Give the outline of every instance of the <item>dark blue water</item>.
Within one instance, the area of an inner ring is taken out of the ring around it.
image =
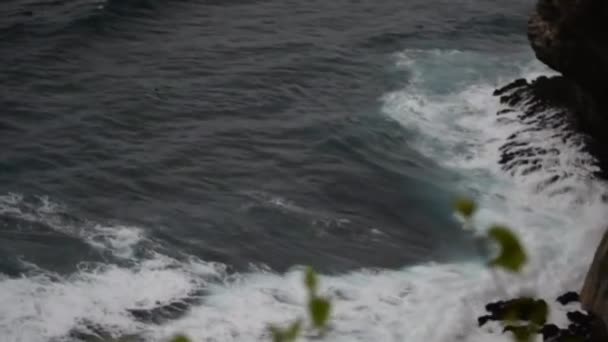
[[[35,270],[69,278],[90,263],[128,268],[159,253],[179,261],[194,259],[225,265],[231,272],[260,267],[282,272],[294,265],[311,264],[330,275],[364,267],[394,268],[426,262],[475,258],[468,235],[459,230],[450,212],[453,198],[463,193],[453,185],[462,177],[411,146],[416,137],[399,123],[382,114],[382,96],[413,83],[413,70],[395,67],[395,54],[405,50],[457,50],[495,56],[521,51],[526,42],[524,32],[531,1],[412,0],[260,1],[64,0],[4,0],[0,6],[0,198],[0,272],[15,280]],[[436,82],[436,90],[441,93],[442,82]],[[447,69],[438,71],[452,78]],[[490,69],[493,62],[481,62]]]

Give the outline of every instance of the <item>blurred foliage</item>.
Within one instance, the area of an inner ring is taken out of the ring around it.
[[[547,303],[543,300],[536,300],[532,298],[519,298],[510,302],[507,308],[503,321],[505,325],[505,332],[510,330],[516,342],[532,342],[540,329],[546,322],[549,313]],[[487,264],[491,267],[498,268],[514,273],[519,273],[525,265],[527,261],[527,255],[516,234],[508,228],[500,225],[495,225],[489,228],[486,238],[491,241],[497,244],[499,251],[498,255]],[[467,230],[473,227],[473,218],[478,208],[476,204],[472,199],[461,198],[455,201],[454,207],[457,213],[461,215],[465,220],[464,226]]]
[[[271,325],[269,329],[273,338],[273,342],[292,342],[296,340],[299,335],[301,331],[301,321],[299,320],[290,325],[290,326],[284,329],[276,326]]]
[[[502,226],[494,226],[488,231],[488,236],[496,242],[500,247],[500,254],[490,262],[490,265],[494,267],[500,267],[511,272],[520,272],[527,261],[527,257],[525,251],[516,235],[511,231],[509,229]]]
[[[179,336],[175,336],[172,340],[171,338],[171,342],[190,342],[190,339],[188,337],[181,335],[177,335]]]
[[[328,327],[331,310],[331,303],[329,299],[322,297],[318,295],[319,283],[318,276],[312,267],[308,267],[305,272],[304,277],[304,284],[307,291],[308,299],[308,315],[313,327],[318,333],[323,334]],[[296,340],[302,331],[302,321],[298,320],[287,327],[283,329],[276,326],[271,326],[270,331],[274,342],[292,342]]]
[[[469,199],[464,198],[460,198],[455,202],[455,206],[456,212],[460,214],[463,218],[468,219],[469,219],[473,216],[477,209],[477,206],[475,202]]]
[[[324,329],[327,325],[329,319],[331,304],[328,299],[318,297],[310,300],[309,305],[309,310],[312,322],[315,328],[320,329]]]
[[[318,277],[316,273],[312,267],[308,267],[306,270],[304,283],[308,292],[309,296],[316,296],[318,289]]]

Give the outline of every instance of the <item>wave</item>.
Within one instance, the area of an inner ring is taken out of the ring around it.
[[[120,225],[106,225],[82,220],[71,214],[68,209],[44,196],[36,196],[26,197],[22,195],[12,193],[0,197],[0,221],[11,221],[0,234],[0,239],[32,239],[38,237],[47,242],[52,239],[70,239],[83,242],[97,251],[110,253],[115,257],[128,260],[135,256],[136,248],[144,239],[142,230],[138,228]]]
[[[329,296],[335,305],[332,323],[327,339],[333,341],[446,341],[510,341],[495,325],[478,329],[476,320],[486,302],[520,294],[535,294],[553,303],[556,296],[567,290],[579,288],[593,251],[606,222],[605,183],[593,177],[593,161],[574,140],[551,139],[561,131],[549,128],[536,129],[533,134],[521,134],[533,123],[517,120],[517,111],[505,116],[496,116],[502,107],[492,93],[495,87],[519,76],[532,77],[547,71],[525,53],[497,56],[476,52],[429,50],[409,50],[395,56],[397,67],[408,71],[411,77],[406,87],[383,96],[382,114],[399,123],[409,136],[408,143],[417,150],[460,175],[457,186],[463,194],[472,194],[481,206],[475,222],[480,232],[493,223],[508,224],[520,235],[529,252],[531,262],[520,276],[498,273],[501,286],[480,260],[439,264],[433,263],[393,270],[365,269],[338,275],[323,276],[321,292]],[[46,199],[9,195],[0,198],[0,216],[17,218],[26,222],[41,222],[52,231],[74,237],[92,248],[109,252],[115,259],[83,264],[74,272],[64,276],[31,266],[23,277],[4,277],[0,282],[0,298],[5,304],[0,311],[0,330],[7,341],[46,341],[52,339],[77,339],[71,332],[96,330],[90,327],[97,326],[113,337],[135,334],[146,340],[160,341],[176,333],[184,333],[199,341],[241,341],[268,340],[266,327],[270,323],[285,323],[304,315],[305,294],[302,285],[301,268],[296,267],[282,275],[260,268],[246,273],[230,273],[225,265],[206,262],[193,257],[179,258],[169,256],[137,227],[103,225],[71,219],[68,210]],[[525,165],[513,165],[508,171],[500,164],[502,146],[513,141],[531,147],[558,149],[558,153],[537,156],[539,167],[527,173]],[[268,205],[308,216],[313,214],[285,200],[262,196]],[[552,320],[559,322],[567,308],[552,305]],[[561,177],[549,185],[542,186],[557,174]],[[136,252],[142,245],[147,247],[147,253]],[[166,314],[173,307],[178,314]]]

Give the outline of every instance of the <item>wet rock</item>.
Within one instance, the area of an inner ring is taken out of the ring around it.
[[[542,329],[541,327],[540,333],[545,341],[558,336],[560,332],[560,328],[557,325],[553,324],[545,324]]]
[[[567,304],[580,301],[580,297],[578,293],[573,291],[570,291],[560,296],[556,299],[556,301],[563,305],[567,305]]]
[[[605,35],[608,15],[608,3],[603,0],[538,0],[536,9],[529,19],[528,28],[528,37],[531,45],[538,59],[550,67],[581,86],[591,93],[605,94],[605,91],[600,86],[604,84],[608,70],[608,37]]]
[[[601,319],[606,324],[608,324],[608,232],[606,232],[603,237],[597,249],[592,263],[587,274],[581,293],[581,303],[583,308],[589,312],[593,313]]]

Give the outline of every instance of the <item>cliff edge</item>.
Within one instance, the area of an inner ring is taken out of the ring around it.
[[[528,23],[528,37],[533,50],[540,61],[561,74],[555,77],[545,77],[529,82],[520,80],[518,85],[514,82],[511,87],[498,91],[502,101],[510,105],[524,106],[527,113],[534,115],[548,107],[560,109],[560,118],[566,122],[571,130],[585,133],[587,149],[597,158],[601,177],[608,178],[608,96],[608,0],[538,0],[537,6]],[[596,251],[581,292],[581,302],[584,309],[594,314],[603,321],[602,336],[606,336],[604,327],[608,325],[608,230]]]
[[[600,165],[604,170],[608,169],[608,136],[607,132],[608,124],[608,33],[608,1],[602,0],[539,0],[528,24],[528,36],[531,46],[539,60],[562,75],[555,83],[560,83],[559,88],[564,90],[564,82],[568,89],[565,94],[569,101],[566,107],[576,130],[582,131],[591,137],[589,148],[598,159]]]

